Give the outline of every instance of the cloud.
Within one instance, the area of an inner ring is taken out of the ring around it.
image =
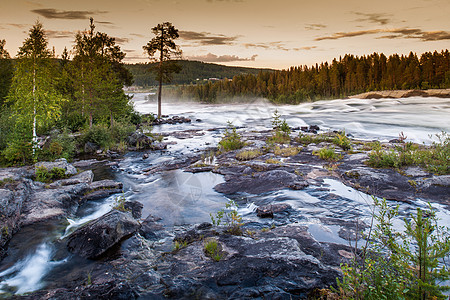
[[[146,36],[142,34],[132,33],[129,35],[138,37],[142,38]]]
[[[378,38],[389,39],[407,38],[410,39],[419,39],[423,41],[431,41],[446,40],[450,39],[450,32],[446,31],[422,31],[421,29],[409,28],[398,28],[396,29],[377,29],[367,30],[348,32],[341,32],[335,33],[330,36],[325,36],[316,38],[315,41],[330,40],[335,40],[343,38],[362,36],[366,35],[381,34],[387,34]]]
[[[210,53],[209,53],[205,55],[195,56],[187,56],[186,59],[190,60],[194,60],[206,62],[226,62],[245,61],[255,61],[257,55],[254,55],[249,58],[242,58],[235,55],[226,55],[218,56],[214,54]]]
[[[45,30],[45,34],[46,34],[48,38],[72,38],[75,36],[75,32],[73,31],[61,31],[49,30]]]
[[[186,41],[193,41],[197,45],[205,46],[206,45],[210,46],[213,45],[233,45],[236,40],[239,36],[227,36],[220,34],[215,35],[209,32],[205,32],[183,31],[179,31],[180,38]]]
[[[126,38],[121,38],[115,37],[115,41],[118,43],[124,44],[122,43],[128,43],[130,39]]]
[[[258,48],[270,50],[269,49],[275,50],[290,51],[295,51],[310,50],[316,48],[316,46],[308,47],[306,47],[288,48],[284,42],[280,41],[274,41],[276,42],[260,43],[246,43],[242,45],[246,48]]]
[[[305,29],[308,30],[318,30],[326,28],[327,26],[323,24],[306,24]]]
[[[86,19],[93,15],[106,13],[106,11],[62,11],[64,10],[59,11],[55,9],[48,8],[46,9],[37,9],[31,10],[32,12],[40,15],[48,19],[66,19],[70,20],[77,19]]]
[[[391,22],[391,18],[392,16],[391,14],[375,13],[368,13],[354,12],[355,15],[361,16],[361,18],[354,20],[358,22],[363,22],[367,21],[371,23],[376,23],[381,25],[385,25]]]

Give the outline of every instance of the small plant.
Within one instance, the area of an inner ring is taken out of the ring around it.
[[[373,197],[376,206],[380,211],[373,216],[377,223],[372,236],[368,235],[366,246],[351,263],[341,265],[343,276],[342,281],[337,280],[338,286],[337,292],[345,299],[447,299],[441,292],[450,290],[450,287],[443,284],[450,279],[450,270],[445,259],[450,257],[450,240],[449,229],[438,225],[435,211],[430,205],[427,210],[417,209],[416,213],[408,219],[403,220],[405,231],[401,232],[394,231],[393,221],[398,217],[398,205],[393,208],[389,207],[385,199],[381,201]]]
[[[231,234],[236,235],[242,235],[241,227],[243,224],[242,217],[238,215],[236,203],[232,200],[229,200],[229,202],[225,204],[225,209],[220,210],[214,215],[210,212],[211,221],[214,226],[220,226],[223,220],[227,228],[226,231]]]
[[[248,160],[250,160],[260,156],[261,155],[262,155],[261,151],[257,150],[259,149],[256,149],[252,150],[247,150],[241,151],[236,154],[236,159],[243,161]]]
[[[313,155],[315,155],[319,157],[320,159],[330,161],[336,161],[341,159],[342,157],[342,155],[338,153],[336,153],[334,147],[331,147],[327,148],[322,148],[318,150],[313,151]]]
[[[277,160],[278,159],[274,159],[268,158],[270,159],[266,159],[265,162],[267,164],[281,164],[281,161]]]
[[[310,143],[318,144],[322,142],[332,142],[333,140],[334,139],[330,136],[326,134],[317,134],[317,135],[301,133],[301,131],[296,139],[297,142],[304,144],[312,144]]]
[[[222,256],[221,249],[220,249],[218,241],[214,239],[209,239],[204,245],[204,251],[206,255],[207,256],[211,258],[217,262],[221,260],[222,258]]]
[[[230,121],[227,122],[228,125],[226,130],[222,139],[219,143],[219,149],[222,151],[226,152],[234,150],[240,149],[245,146],[245,143],[241,140],[241,136],[237,133],[236,129]]]
[[[67,178],[66,171],[64,168],[55,167],[54,166],[50,172],[47,168],[43,166],[40,166],[36,168],[35,173],[35,179],[38,181],[46,183],[56,180]]]
[[[290,137],[289,135],[291,132],[290,128],[286,121],[286,120],[281,121],[281,116],[278,112],[278,110],[275,110],[273,117],[272,124],[274,131],[272,135],[267,139],[267,143],[272,144],[281,144],[290,143]]]
[[[351,142],[349,138],[346,135],[345,131],[341,132],[343,133],[337,133],[333,140],[333,143],[337,146],[341,147],[344,151],[348,151],[351,150]]]
[[[1,180],[0,181],[0,187],[2,187],[8,184],[12,184],[16,182],[15,181],[13,178],[11,178],[7,177],[9,178],[5,178]]]
[[[182,242],[176,241],[174,243],[173,250],[175,251],[179,251],[181,249],[186,247],[187,246],[187,242],[186,241]]]
[[[274,154],[278,156],[288,157],[293,156],[299,153],[301,149],[297,147],[292,147],[280,148],[278,145],[274,150]]]
[[[124,195],[123,195],[116,197],[114,202],[113,209],[123,212],[126,212],[130,210],[126,208],[125,209],[125,205],[126,199]]]

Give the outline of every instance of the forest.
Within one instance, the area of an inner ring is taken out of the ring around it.
[[[210,63],[206,63],[198,61],[179,60],[177,63],[181,68],[181,72],[173,74],[173,78],[171,84],[179,85],[186,84],[194,84],[198,82],[202,82],[206,79],[213,78],[223,79],[245,74],[252,74],[257,75],[260,71],[273,72],[273,70],[267,69],[260,69],[241,67],[232,67]],[[148,72],[155,63],[138,63],[136,64],[126,64],[125,67],[133,76],[135,86],[144,87],[157,86],[157,80]]]
[[[370,91],[409,89],[450,88],[450,54],[447,49],[440,52],[426,52],[419,57],[414,53],[405,56],[396,54],[387,57],[383,54],[374,53],[370,55],[360,57],[349,54],[334,60],[330,63],[326,62],[309,67],[305,66],[292,67],[288,70],[266,71],[261,71],[257,74],[242,74],[234,76],[231,80],[226,79],[219,81],[200,84],[183,85],[177,92],[177,96],[181,97],[194,98],[200,101],[211,103],[233,98],[260,97],[266,98],[275,103],[286,104],[296,104],[307,101],[324,99],[343,98],[347,96]]]
[[[38,160],[51,160],[62,157],[71,158],[76,151],[75,137],[78,136],[78,143],[83,144],[90,142],[109,147],[116,141],[123,140],[127,133],[136,130],[132,123],[140,116],[135,113],[129,97],[124,93],[123,86],[132,84],[132,76],[124,66],[122,61],[125,55],[112,37],[104,33],[96,31],[92,17],[88,29],[76,33],[71,58],[66,47],[61,58],[57,59],[55,53],[48,46],[48,41],[42,24],[38,21],[30,28],[28,36],[13,60],[6,49],[6,41],[0,39],[0,165],[19,165],[28,164]]]

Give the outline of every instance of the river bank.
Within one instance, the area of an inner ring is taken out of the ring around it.
[[[347,98],[356,99],[377,99],[390,98],[397,99],[401,98],[418,97],[431,97],[446,98],[450,98],[450,89],[429,89],[427,90],[396,90],[376,91],[372,91],[351,96]]]

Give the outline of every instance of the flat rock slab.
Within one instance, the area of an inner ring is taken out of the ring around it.
[[[139,222],[132,217],[130,213],[123,212],[116,210],[114,210],[101,217],[91,222],[90,222],[78,229],[69,236],[67,242],[67,247],[70,252],[75,253],[85,258],[94,259],[102,255],[109,249],[118,243],[124,238],[136,232],[140,226]]]
[[[308,184],[300,177],[284,170],[272,170],[270,171],[260,172],[246,176],[229,176],[226,182],[217,185],[213,188],[218,192],[226,194],[232,194],[242,192],[252,194],[259,194],[271,191],[278,190],[285,188],[290,188],[290,186],[295,186],[297,190],[301,186],[306,187]],[[300,184],[302,182],[305,184]]]

